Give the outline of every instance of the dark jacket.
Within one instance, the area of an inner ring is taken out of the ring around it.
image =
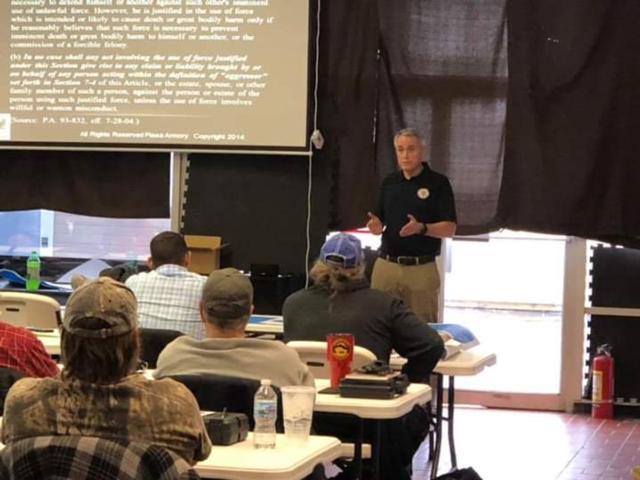
[[[370,289],[364,278],[332,296],[326,288],[319,286],[313,286],[305,290],[298,291],[287,298],[283,307],[285,341],[298,340],[309,340],[324,341],[328,333],[350,333],[354,335],[356,344],[370,350],[381,360],[388,361],[392,349],[409,360],[403,370],[409,377],[411,381],[418,382],[426,381],[444,351],[443,341],[439,335],[405,306],[402,301],[384,292]]]

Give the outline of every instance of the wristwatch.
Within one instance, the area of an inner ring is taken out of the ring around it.
[[[425,223],[421,223],[421,228],[418,234],[421,235],[425,235],[425,234],[427,231],[427,225]]]

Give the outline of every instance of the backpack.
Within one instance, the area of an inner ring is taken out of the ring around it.
[[[434,480],[482,480],[482,479],[473,468],[469,467],[470,468],[459,469],[439,476]]]

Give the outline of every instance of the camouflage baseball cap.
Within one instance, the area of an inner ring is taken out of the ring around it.
[[[202,297],[202,303],[207,314],[214,318],[225,319],[236,319],[250,314],[253,300],[253,287],[248,277],[243,274],[239,271],[233,268],[226,268],[219,270],[214,270],[209,276],[203,288]]]
[[[129,332],[137,327],[137,302],[135,296],[131,290],[123,284],[107,277],[101,277],[96,280],[86,283],[77,289],[70,297],[66,304],[62,325],[66,331],[77,336],[93,338],[102,338],[118,336]],[[100,319],[107,323],[109,327],[97,329],[89,329],[76,326],[78,320],[91,317]]]

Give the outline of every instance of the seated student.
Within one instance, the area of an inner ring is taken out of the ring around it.
[[[405,306],[402,301],[384,292],[370,289],[364,275],[363,256],[360,241],[352,235],[339,233],[327,240],[321,249],[320,256],[310,271],[310,276],[314,283],[313,287],[293,293],[284,301],[283,312],[285,341],[296,340],[309,340],[324,341],[328,333],[350,333],[354,335],[355,343],[372,351],[378,359],[388,362],[392,348],[408,360],[403,369],[412,382],[426,382],[436,364],[444,352],[444,345],[440,336]],[[397,421],[386,422],[382,434],[382,445],[380,454],[381,478],[409,479],[409,471],[413,455],[426,435],[428,427],[427,411],[415,406],[412,411]],[[347,419],[336,419],[330,416],[322,416],[313,423],[318,433],[338,436],[344,440],[351,440],[355,426],[349,424]]]
[[[12,325],[0,321],[0,368],[9,368],[17,371],[28,377],[52,377],[58,375],[58,369],[55,362],[51,358],[42,343],[35,334],[26,328]]]
[[[52,377],[58,374],[58,368],[41,342],[36,335],[26,328],[12,325],[0,321],[0,415],[3,408],[6,395],[11,386],[19,379],[23,377]]]
[[[116,440],[127,440],[158,445],[176,453],[191,464],[208,457],[211,446],[196,400],[186,387],[169,379],[158,381],[150,380],[135,372],[139,351],[136,299],[131,290],[124,285],[109,278],[101,278],[79,287],[70,297],[66,305],[61,334],[61,349],[64,368],[59,377],[42,379],[23,378],[12,386],[6,398],[1,441],[6,444],[37,436],[90,436]]]
[[[370,288],[364,276],[363,256],[360,241],[352,235],[340,233],[333,236],[322,246],[319,258],[310,271],[310,276],[314,283],[312,287],[294,293],[287,298],[283,306],[284,336],[285,341],[298,340],[309,340],[324,341],[329,333],[343,332],[354,334],[356,344],[372,351],[379,360],[388,362],[392,348],[408,360],[404,367],[404,371],[412,382],[426,382],[436,363],[443,357],[444,345],[439,334],[420,319],[398,299],[384,292]]]
[[[245,329],[253,308],[253,288],[249,279],[232,267],[214,271],[210,274],[203,289],[200,310],[201,316],[206,332],[206,338],[202,340],[184,336],[173,341],[160,353],[154,375],[158,378],[176,375],[189,375],[210,373],[258,380],[268,378],[275,386],[296,385],[314,385],[313,377],[308,368],[300,359],[296,352],[280,342],[245,337]]]
[[[136,295],[139,307],[139,320],[141,327],[150,328],[176,330],[196,338],[203,338],[204,332],[199,315],[199,304],[202,288],[207,278],[187,270],[190,260],[190,254],[183,236],[176,232],[166,231],[156,235],[150,242],[150,256],[148,260],[149,272],[142,272],[128,277],[125,283]]]

